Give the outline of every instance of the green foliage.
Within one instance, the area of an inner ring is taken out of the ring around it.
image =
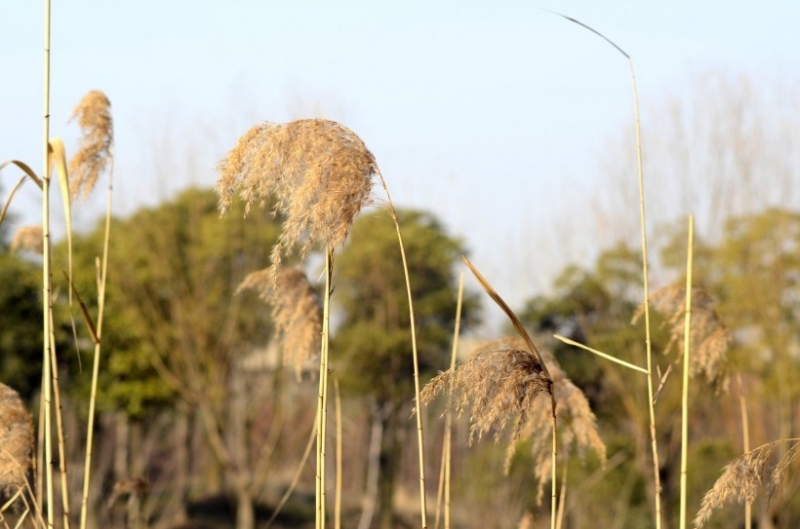
[[[395,227],[385,210],[361,216],[353,225],[348,245],[336,258],[333,301],[343,314],[332,345],[332,361],[342,368],[342,375],[348,386],[358,392],[372,394],[384,402],[412,395],[413,375],[407,294]],[[420,370],[428,373],[448,368],[457,299],[455,265],[464,251],[461,241],[448,235],[435,217],[430,213],[400,210],[398,215],[406,250],[414,303],[419,348]],[[470,295],[464,300],[462,330],[475,321],[476,296]]]
[[[6,247],[0,250],[0,329],[0,380],[12,386],[26,401],[41,384],[42,335],[41,268],[36,264],[9,253]]]
[[[279,227],[266,209],[252,209],[251,218],[245,219],[242,208],[235,208],[220,220],[216,194],[210,190],[189,189],[172,201],[151,209],[141,210],[129,218],[112,222],[103,342],[103,350],[98,407],[108,409],[122,409],[135,418],[171,402],[176,391],[205,392],[220,406],[231,363],[239,356],[266,342],[270,332],[267,308],[253,296],[235,296],[234,291],[247,273],[267,266],[269,252],[279,233]],[[75,241],[75,268],[76,284],[95,319],[97,294],[95,260],[102,254],[103,223],[95,231]],[[92,347],[90,343],[83,350],[83,366],[91,365]]]

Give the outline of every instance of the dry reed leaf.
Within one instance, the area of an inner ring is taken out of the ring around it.
[[[294,364],[296,374],[299,379],[302,368],[308,359],[319,353],[322,327],[322,308],[320,298],[302,271],[296,268],[280,268],[273,277],[273,269],[265,269],[249,274],[237,288],[237,294],[247,289],[252,290],[264,301],[271,305],[271,315],[274,321],[277,335],[280,337],[285,361]]]
[[[278,268],[283,255],[289,252],[295,244],[302,242],[300,253],[304,256],[312,245],[318,243],[330,249],[339,246],[345,241],[354,218],[369,200],[372,190],[373,176],[379,173],[375,158],[356,134],[341,124],[324,119],[306,119],[283,124],[267,123],[257,125],[244,134],[218,167],[220,177],[217,183],[221,211],[226,212],[236,194],[246,203],[246,213],[253,204],[264,206],[273,196],[276,200],[275,211],[284,215],[283,231],[271,254],[273,266]]]
[[[16,250],[29,251],[41,255],[43,252],[43,231],[41,225],[21,226],[14,234],[11,245],[11,253],[18,251]]]
[[[767,443],[736,458],[725,467],[721,476],[703,498],[701,506],[693,522],[696,528],[702,527],[710,518],[713,512],[730,502],[743,503],[752,503],[756,498],[761,487],[765,485],[769,495],[773,493],[778,486],[787,467],[797,456],[800,451],[799,439],[785,439]],[[791,447],[784,453],[776,463],[772,464],[778,448],[785,443],[791,443]]]
[[[691,347],[690,376],[703,374],[708,383],[718,383],[720,388],[727,389],[728,380],[724,370],[730,338],[728,330],[720,321],[714,307],[714,301],[707,292],[699,288],[692,288],[692,310],[690,334]],[[670,339],[663,353],[668,353],[674,348],[681,356],[683,351],[685,303],[686,290],[684,286],[672,285],[657,290],[649,297],[653,308],[666,318],[665,325],[669,326]],[[633,324],[643,315],[643,306],[639,306],[632,319]]]
[[[537,395],[550,392],[551,381],[543,365],[535,355],[525,349],[523,341],[495,340],[480,345],[468,361],[437,376],[427,384],[421,393],[421,401],[425,406],[441,393],[452,391],[455,411],[460,414],[469,407],[470,428],[469,443],[481,438],[486,431],[495,430],[498,434],[510,422],[514,422],[514,432],[511,438],[511,445],[515,444],[527,419],[534,400]],[[512,343],[523,347],[511,347]]]
[[[113,136],[113,122],[110,102],[104,93],[96,89],[87,93],[72,112],[70,121],[76,119],[82,132],[79,149],[69,162],[69,173],[71,177],[70,188],[70,194],[74,197],[81,196],[84,200],[94,187],[100,174],[110,163],[112,158]]]
[[[4,384],[0,383],[0,489],[11,492],[25,485],[32,462],[33,446],[34,441],[33,432],[33,425],[30,413],[26,410],[17,392]]]

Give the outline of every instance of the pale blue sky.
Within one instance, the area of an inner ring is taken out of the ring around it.
[[[213,165],[242,132],[259,120],[278,121],[315,115],[340,120],[359,134],[375,154],[397,203],[435,210],[453,233],[464,236],[476,262],[514,304],[537,291],[564,261],[585,261],[552,243],[543,247],[537,234],[553,230],[568,212],[566,206],[598,178],[598,157],[632,120],[630,77],[625,59],[593,34],[540,9],[556,9],[598,29],[631,53],[635,63],[643,112],[669,95],[686,89],[693,74],[709,70],[742,71],[759,81],[800,85],[800,2],[675,1],[671,2],[618,1],[541,3],[504,1],[374,2],[94,0],[53,1],[52,9],[52,135],[74,141],[75,129],[65,123],[71,109],[87,90],[102,89],[112,101],[117,135],[117,212],[160,201],[188,184],[211,185],[215,179]],[[38,169],[41,164],[43,2],[5,0],[0,6],[0,160],[19,157]],[[38,204],[34,189],[26,189],[14,211],[27,222],[39,221]],[[94,202],[77,214],[79,223],[88,223],[97,210]],[[15,177],[2,174],[2,186],[6,190]]]

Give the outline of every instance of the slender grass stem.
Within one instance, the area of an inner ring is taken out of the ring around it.
[[[557,515],[557,473],[556,469],[557,461],[557,417],[555,413],[552,414],[552,450],[551,473],[551,514],[550,518],[551,522],[551,529],[556,529]]]
[[[694,223],[693,216],[689,215],[686,279],[686,290],[684,332],[683,370],[682,387],[681,454],[680,485],[680,529],[685,529],[686,525],[687,492],[688,456],[688,399],[690,360],[691,317],[692,309],[692,279]]]
[[[409,309],[414,377],[415,399],[415,407],[419,410],[416,414],[419,462],[420,490],[420,512],[422,529],[427,529],[427,516],[425,474],[424,441],[424,434],[422,418],[420,407],[420,383],[418,354],[416,334],[415,316],[413,306],[413,299],[407,260],[401,230],[398,219],[388,188],[382,174],[378,173],[383,188],[386,194],[391,217],[395,225],[399,243],[405,279]]]
[[[113,187],[113,156],[110,161],[112,165],[109,171],[109,182],[107,195],[104,240],[102,257],[98,279],[98,313],[95,332],[97,338],[94,345],[93,363],[89,407],[87,431],[86,450],[84,465],[83,486],[81,504],[80,529],[87,529],[88,504],[90,487],[91,463],[93,452],[93,437],[96,401],[102,340],[102,333],[104,314],[110,234]]]
[[[661,529],[661,487],[659,470],[660,468],[656,434],[651,339],[649,305],[649,284],[645,212],[643,165],[638,94],[634,66],[631,56],[609,38],[593,28],[573,18],[554,11],[549,11],[584,28],[597,35],[613,47],[626,58],[630,71],[632,86],[634,113],[638,176],[643,277],[643,285],[646,355],[646,360],[648,376],[648,405],[650,425],[649,424],[653,465],[655,516],[655,529]]]
[[[737,373],[737,384],[739,392],[739,400],[742,425],[743,447],[743,453],[748,453],[750,449],[749,422],[746,399],[741,374]],[[752,506],[751,502],[745,502],[745,529],[752,529]]]
[[[45,0],[44,71],[43,108],[43,168],[42,189],[43,195],[42,210],[43,250],[42,288],[43,320],[43,390],[45,405],[45,431],[44,435],[45,445],[45,482],[47,498],[46,514],[48,527],[54,527],[54,511],[52,461],[53,461],[51,412],[52,402],[52,375],[50,363],[51,346],[50,315],[52,304],[52,290],[50,228],[50,177],[49,172],[50,100],[50,23],[51,19],[50,0]]]
[[[323,299],[323,321],[321,345],[318,404],[317,450],[316,497],[316,528],[325,529],[325,513],[326,501],[325,478],[326,450],[325,450],[327,422],[327,395],[328,373],[328,357],[331,283],[333,263],[333,251],[330,247],[326,249],[325,288]]]
[[[451,498],[451,472],[452,450],[452,423],[453,419],[452,404],[452,387],[448,389],[448,403],[446,415],[445,433],[444,482],[444,525],[445,529],[450,529],[451,518],[450,514]],[[459,281],[457,303],[456,316],[450,366],[451,373],[455,370],[457,355],[463,299],[464,283],[464,274],[462,271],[459,276]]]
[[[343,468],[342,461],[342,416],[341,401],[338,377],[334,377],[334,392],[336,425],[335,465],[336,472],[335,481],[334,528],[341,529],[342,477],[342,472]]]
[[[50,312],[51,353],[50,357],[54,400],[56,416],[56,428],[58,443],[59,465],[59,472],[61,480],[61,490],[63,526],[66,529],[70,528],[70,508],[68,478],[67,474],[65,442],[62,408],[60,397],[60,392],[58,371],[57,354],[55,346],[55,338],[52,306]]]

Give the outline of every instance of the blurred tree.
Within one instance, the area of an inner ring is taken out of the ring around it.
[[[332,363],[348,391],[368,398],[372,426],[371,461],[378,465],[378,482],[367,486],[377,490],[377,519],[380,528],[387,529],[395,527],[392,500],[403,441],[400,437],[413,406],[413,374],[407,294],[395,227],[387,213],[383,210],[361,216],[354,224],[348,244],[337,258],[333,301],[341,310],[341,318],[332,346]],[[457,300],[457,285],[454,268],[464,250],[461,240],[448,235],[437,219],[430,213],[403,209],[398,213],[407,255],[417,327],[420,371],[429,374],[448,367]],[[462,330],[475,321],[476,295],[467,295],[463,305]],[[368,502],[373,500],[375,490],[367,492]]]
[[[220,219],[214,190],[189,189],[167,204],[141,210],[125,220],[114,220],[111,237],[103,352],[98,406],[110,410],[123,410],[130,418],[140,419],[165,406],[172,406],[177,398],[188,405],[180,407],[198,417],[206,442],[238,500],[237,528],[253,527],[253,496],[257,485],[245,425],[232,425],[232,420],[248,421],[245,413],[231,413],[232,394],[242,391],[243,378],[235,372],[240,359],[267,341],[271,331],[268,310],[253,296],[235,296],[234,291],[247,273],[267,266],[269,253],[281,229],[268,209],[254,208],[250,215],[256,219],[244,219],[243,209],[235,206],[229,215]],[[101,225],[93,233],[74,242],[76,283],[86,303],[96,298],[95,258],[100,255],[103,233]],[[90,354],[83,363],[90,366]]]
[[[726,325],[733,330],[729,358],[729,371],[740,373],[745,383],[743,390],[750,412],[751,447],[770,441],[795,436],[800,416],[800,312],[800,213],[784,209],[770,208],[759,213],[732,217],[725,224],[720,242],[699,244],[695,254],[695,282],[710,292],[718,302],[717,309]],[[800,479],[791,479],[784,484],[786,488],[782,494],[773,494],[771,501],[763,503],[759,517],[759,526],[780,528],[797,527],[800,523],[800,507],[792,500],[800,486]],[[677,269],[681,266],[680,233],[679,228],[663,252],[664,263]],[[713,482],[715,474],[706,479],[708,489]],[[741,428],[734,415],[729,422]]]
[[[41,267],[34,262],[13,254],[9,250],[7,242],[3,239],[0,243],[0,319],[0,380],[14,387],[28,403],[41,384],[42,315],[41,292]]]

